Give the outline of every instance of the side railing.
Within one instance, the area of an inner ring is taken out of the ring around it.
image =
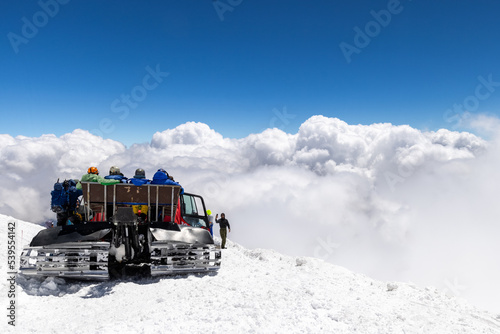
[[[95,182],[82,182],[83,198],[85,202],[85,220],[90,221],[91,211],[101,211],[101,220],[107,220],[109,210],[112,210],[111,215],[116,212],[116,207],[121,206],[148,205],[148,214],[154,211],[157,219],[161,214],[161,221],[165,219],[166,215],[170,214],[170,219],[173,220],[177,207],[179,197],[181,190],[181,186],[167,185],[147,184],[139,186],[121,183],[110,185],[105,185]]]

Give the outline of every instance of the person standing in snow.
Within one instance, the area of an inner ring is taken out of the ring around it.
[[[221,219],[216,219],[218,218],[218,214],[216,214],[215,220],[218,225],[219,223],[220,229],[220,235],[222,240],[221,247],[223,249],[227,248],[225,247],[227,235],[228,232],[230,232],[230,225],[228,221],[225,217],[225,213],[221,213]]]

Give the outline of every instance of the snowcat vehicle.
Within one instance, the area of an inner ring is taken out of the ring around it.
[[[193,194],[183,193],[180,186],[168,185],[146,184],[140,186],[122,183],[111,185],[89,182],[82,182],[83,197],[79,212],[83,211],[81,223],[48,228],[39,232],[22,252],[20,264],[20,273],[32,277],[43,277],[54,276],[65,278],[101,281],[133,275],[151,276],[217,272],[221,263],[221,250],[215,243],[209,231],[209,223],[203,198]]]

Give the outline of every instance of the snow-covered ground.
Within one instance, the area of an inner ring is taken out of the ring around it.
[[[449,297],[433,288],[422,288],[411,284],[377,281],[317,259],[285,256],[271,250],[258,249],[250,250],[229,241],[228,249],[224,250],[222,267],[216,276],[192,276],[179,278],[143,279],[99,283],[83,282],[67,282],[63,279],[51,278],[41,281],[17,276],[16,327],[9,326],[7,316],[9,303],[8,292],[6,246],[0,253],[2,304],[3,314],[0,332],[38,333],[273,333],[500,333],[500,316],[479,310],[464,301]],[[16,221],[17,250],[29,242],[41,227],[0,214],[0,234],[6,238],[9,221]]]

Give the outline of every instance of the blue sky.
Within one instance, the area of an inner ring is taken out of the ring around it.
[[[189,121],[202,121],[226,137],[240,138],[274,126],[293,134],[309,116],[318,114],[339,118],[351,124],[367,124],[385,122],[410,125],[420,129],[456,128],[461,111],[445,112],[456,104],[468,103],[470,112],[498,115],[500,108],[500,26],[498,1],[337,1],[253,0],[113,1],[40,0],[4,2],[1,9],[0,78],[0,133],[30,136],[52,133],[59,135],[81,128],[129,144],[150,141],[153,134]],[[348,45],[358,50],[346,57],[340,45]]]

